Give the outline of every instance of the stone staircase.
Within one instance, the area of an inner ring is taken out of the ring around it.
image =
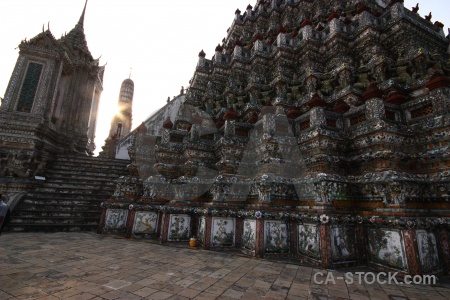
[[[111,197],[114,191],[116,178],[128,174],[126,167],[129,161],[77,155],[59,155],[54,163],[48,167],[45,175],[46,179],[43,185],[27,195],[14,210],[6,230],[15,232],[28,231],[89,231],[96,230],[100,219],[101,211],[100,203]]]

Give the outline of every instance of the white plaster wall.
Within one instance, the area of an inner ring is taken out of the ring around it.
[[[157,136],[161,135],[161,131],[163,124],[169,114],[172,122],[174,122],[177,114],[182,102],[184,103],[185,95],[179,95],[164,106],[150,115],[144,122],[144,123],[148,130],[148,134]],[[132,146],[134,137],[135,128],[131,133],[121,139],[117,143],[116,150],[116,154],[115,158],[118,159],[129,160],[128,147]]]

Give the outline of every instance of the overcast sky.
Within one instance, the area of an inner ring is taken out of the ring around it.
[[[100,150],[109,132],[110,121],[117,109],[117,103],[121,82],[128,77],[132,67],[131,77],[135,84],[133,112],[133,128],[137,126],[158,108],[165,104],[168,96],[172,97],[179,94],[181,86],[187,86],[194,72],[200,50],[204,49],[208,59],[212,57],[215,47],[226,35],[226,31],[232,23],[236,7],[243,12],[249,3],[241,0],[173,0],[169,1],[139,0],[116,1],[106,0],[89,0],[85,20],[85,32],[89,48],[95,59],[101,56],[101,64],[107,63],[96,136],[97,152]],[[3,97],[18,55],[17,46],[23,38],[30,39],[41,32],[43,24],[50,22],[50,29],[56,38],[69,31],[75,26],[81,14],[85,0],[18,0],[10,1],[0,0],[2,39],[0,46],[0,97]],[[445,24],[447,29],[450,25],[450,0],[420,0],[420,15],[427,15],[432,10],[434,21],[438,20]],[[405,6],[411,9],[419,0],[405,0]],[[249,4],[253,5],[257,2],[253,0]]]

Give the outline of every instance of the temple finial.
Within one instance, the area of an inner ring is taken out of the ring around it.
[[[78,24],[79,25],[83,26],[84,24],[84,19],[87,5],[88,1],[89,0],[86,0],[84,8],[81,16],[80,17]]]
[[[129,79],[131,79],[132,68],[130,68]]]

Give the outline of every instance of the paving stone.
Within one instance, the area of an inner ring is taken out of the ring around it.
[[[173,296],[174,294],[168,292],[162,291],[161,291],[154,293],[147,297],[149,299],[153,299],[158,300],[167,299]]]
[[[0,254],[0,299],[78,299],[82,300],[109,299],[221,299],[328,299],[332,300],[345,299],[387,299],[393,295],[411,299],[448,299],[449,289],[443,287],[423,286],[346,284],[343,280],[337,280],[336,284],[320,285],[312,283],[312,275],[319,271],[327,274],[326,270],[219,253],[206,251],[192,251],[187,248],[163,246],[143,240],[127,240],[87,233],[58,233],[52,234],[30,233],[7,233],[2,236],[2,250]]]
[[[128,286],[126,285],[131,285],[131,282],[123,280],[114,280],[116,281],[112,281],[107,284],[105,284],[105,287],[115,290],[118,290],[122,288]]]
[[[192,299],[199,300],[211,300],[218,299],[218,296],[208,293],[204,292],[200,294],[194,298]]]
[[[154,293],[158,292],[158,290],[148,287],[142,287],[144,288],[131,292],[134,294],[143,297],[147,297]]]
[[[200,291],[195,289],[187,288],[177,293],[178,295],[183,296],[189,298],[193,298],[200,294]]]

